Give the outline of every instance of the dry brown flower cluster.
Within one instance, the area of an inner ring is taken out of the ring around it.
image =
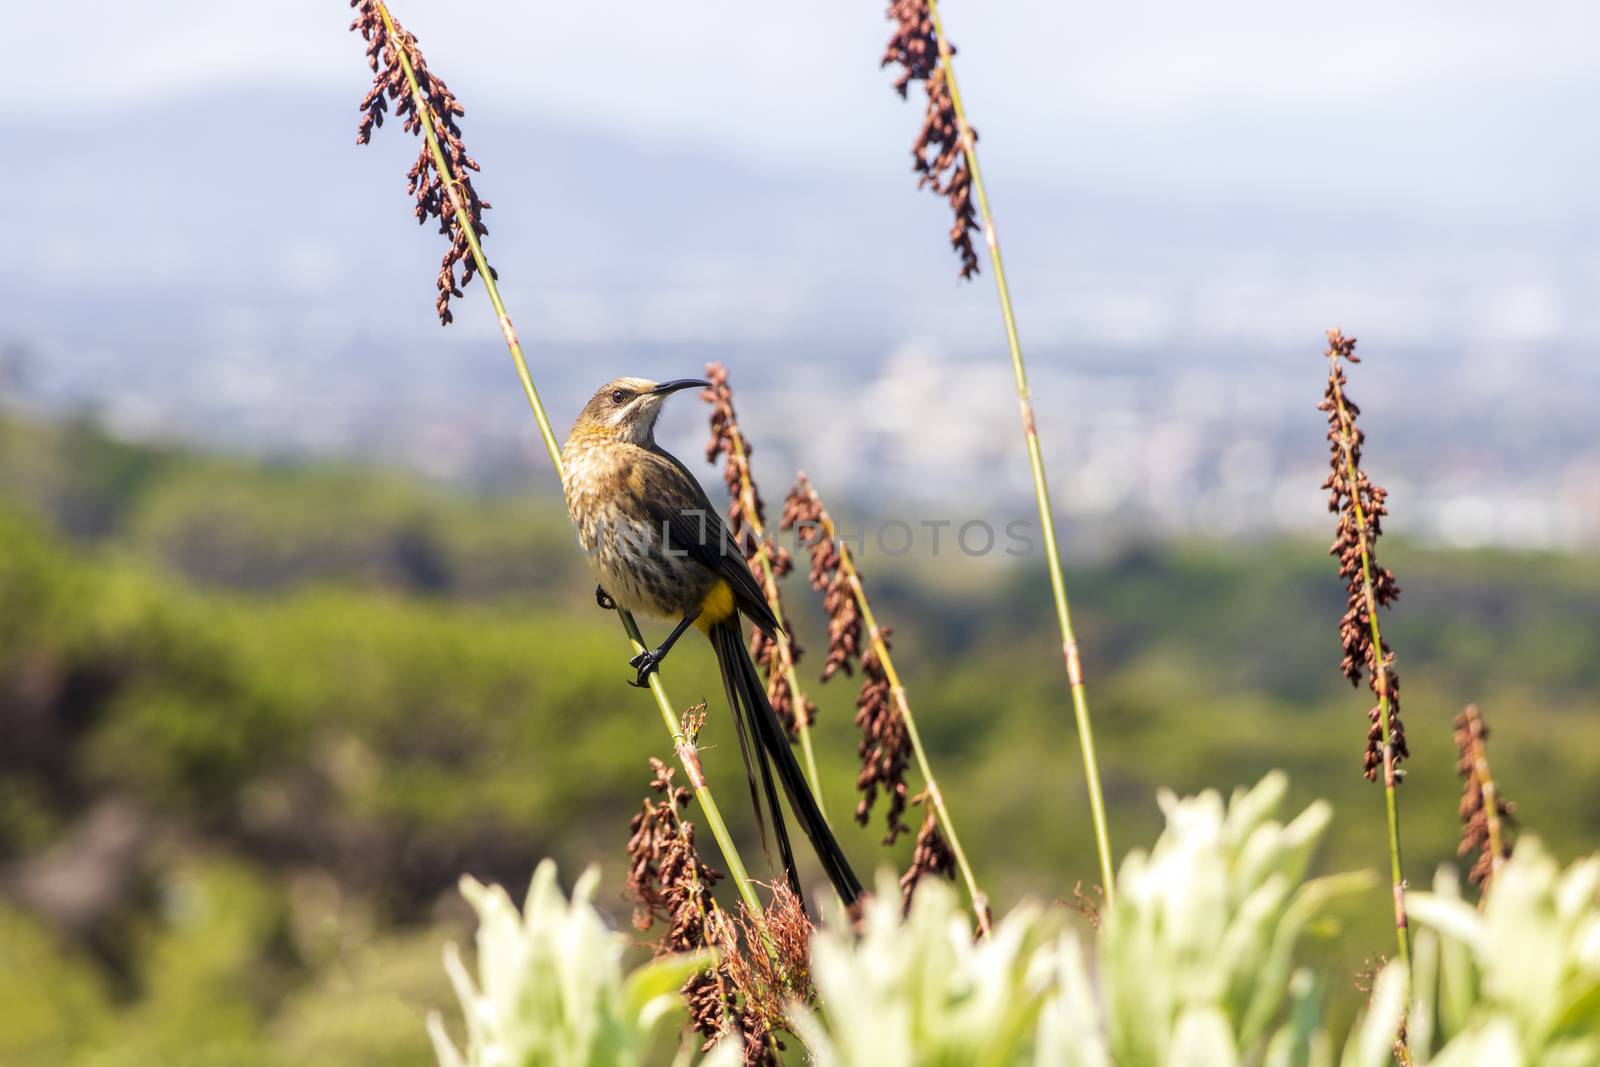
[[[909,831],[904,819],[907,803],[906,768],[911,752],[908,730],[894,702],[891,687],[874,647],[869,645],[859,659],[863,683],[857,698],[857,711],[854,721],[862,733],[857,749],[861,764],[855,786],[861,795],[857,805],[856,820],[866,826],[880,790],[887,798],[885,845],[892,845],[900,834]],[[879,637],[885,650],[890,648],[890,629],[880,628]]]
[[[1063,901],[1065,906],[1082,914],[1093,929],[1099,930],[1103,922],[1104,889],[1096,884],[1091,891],[1085,889],[1083,881],[1079,880],[1075,883],[1072,894],[1072,902]]]
[[[889,798],[886,816],[887,835],[883,843],[892,845],[901,833],[910,832],[904,820],[908,794],[904,775],[911,753],[909,733],[894,700],[890,682],[871,644],[863,641],[863,623],[838,542],[829,535],[835,528],[814,488],[802,472],[785,501],[782,528],[797,532],[797,541],[811,551],[810,583],[825,595],[825,609],[829,617],[829,652],[822,677],[825,681],[841,670],[850,675],[859,664],[863,683],[858,695],[855,722],[862,732],[857,751],[861,761],[856,784],[860,796],[855,814],[858,823],[866,826],[880,791]],[[891,630],[881,627],[878,636],[887,650]]]
[[[1371,597],[1377,606],[1389,607],[1401,593],[1392,572],[1378,564],[1376,550],[1386,509],[1386,490],[1372,482],[1360,465],[1364,435],[1356,423],[1361,409],[1347,396],[1343,363],[1360,363],[1355,353],[1356,340],[1328,330],[1329,375],[1324,397],[1317,408],[1327,414],[1331,472],[1322,487],[1329,492],[1328,507],[1339,519],[1330,554],[1339,558],[1339,574],[1347,583],[1347,606],[1338,626],[1344,653],[1340,668],[1353,685],[1359,683],[1365,670],[1377,703],[1368,711],[1369,728],[1363,760],[1365,778],[1375,780],[1383,764],[1381,707],[1385,695],[1389,706],[1389,726],[1393,765],[1409,756],[1400,710],[1400,683],[1393,666],[1394,654],[1385,641],[1380,649],[1374,647],[1367,591],[1367,566],[1371,576]]]
[[[697,951],[717,944],[718,914],[711,888],[722,875],[700,861],[694,842],[694,826],[680,815],[692,795],[688,789],[672,784],[675,769],[652,757],[651,789],[661,799],[644,799],[642,809],[629,823],[627,894],[634,900],[633,924],[642,933],[659,922],[666,931],[651,943],[655,956]],[[693,1027],[706,1038],[708,1048],[736,1015],[733,990],[720,968],[690,977],[682,989]]]
[[[911,864],[899,879],[902,896],[902,914],[909,914],[916,888],[924,877],[931,875],[954,879],[956,871],[955,859],[938,826],[934,811],[930,805],[923,805],[926,809],[925,819],[917,835]]]
[[[743,1004],[737,1020],[744,1042],[746,1067],[779,1063],[778,1054],[786,1048],[778,1033],[787,1030],[786,1011],[791,1002],[815,1003],[815,993],[809,970],[810,943],[814,930],[799,899],[785,883],[771,885],[772,897],[763,913],[760,925],[742,905],[737,921],[721,913],[719,946],[723,954],[722,968]]]
[[[656,944],[657,955],[701,949],[707,944],[705,918],[714,905],[711,890],[722,875],[699,860],[695,845],[693,824],[681,816],[692,794],[689,789],[672,783],[676,769],[653,757],[649,760],[653,774],[649,787],[660,799],[644,799],[642,809],[630,819],[628,890],[635,903],[633,923],[642,933],[659,921],[667,931]]]
[[[780,644],[757,629],[752,633],[751,658],[766,672],[768,699],[793,742],[798,734],[797,705],[804,708],[806,726],[815,724],[816,706],[803,692],[797,693],[789,687],[788,666],[798,664],[803,654],[782,605],[776,581],[791,572],[794,563],[788,550],[767,535],[764,503],[749,465],[750,445],[738,423],[726,367],[720,363],[707,363],[705,373],[712,386],[702,395],[713,406],[710,418],[711,437],[705,450],[708,463],[724,459],[723,474],[731,501],[727,515],[729,528],[758,578],[763,580],[769,600],[778,602],[777,614],[788,644],[789,663],[785,663]],[[766,584],[756,558],[765,549],[774,581]]]
[[[948,200],[954,217],[949,239],[961,262],[960,276],[970,279],[980,271],[973,235],[978,225],[961,126],[951,95],[933,21],[925,0],[891,0],[886,16],[896,25],[881,61],[881,66],[899,65],[893,88],[904,98],[912,81],[923,80],[928,100],[923,125],[912,149],[914,172],[919,175],[918,185]],[[978,137],[975,130],[965,131],[974,143]],[[957,49],[947,42],[949,54],[953,56]]]
[[[1510,857],[1512,850],[1510,830],[1515,806],[1500,795],[1488,764],[1486,746],[1489,730],[1476,705],[1468,705],[1454,721],[1453,737],[1459,753],[1457,771],[1464,781],[1459,810],[1462,827],[1458,856],[1476,855],[1468,878],[1486,892],[1501,863]]]
[[[711,436],[705,451],[707,461],[714,464],[719,458],[724,460],[723,475],[731,500],[728,512],[729,527],[749,561],[754,562],[760,545],[760,533],[766,529],[764,503],[749,467],[751,447],[738,422],[727,369],[721,362],[712,362],[705,365],[705,377],[711,384],[702,397],[713,406],[710,418]],[[792,559],[786,549],[774,542],[770,544],[772,566],[778,577],[786,576],[792,568]]]
[[[634,902],[633,926],[643,934],[659,923],[665,931],[650,943],[655,957],[714,948],[723,954],[717,966],[688,979],[682,988],[691,1027],[704,1038],[702,1051],[709,1050],[723,1035],[737,1032],[744,1046],[746,1064],[776,1066],[775,1048],[782,1048],[770,1034],[783,1017],[765,1012],[772,995],[747,976],[755,968],[743,958],[747,945],[760,945],[747,921],[733,921],[715,902],[711,888],[722,875],[701,861],[694,843],[694,825],[681,816],[692,793],[672,781],[676,769],[653,757],[650,788],[660,799],[645,798],[641,811],[630,820],[627,892]],[[752,1006],[752,995],[761,999],[762,1008]]]
[[[477,237],[488,235],[481,216],[491,205],[479,198],[469,174],[480,167],[466,152],[456,120],[465,112],[445,83],[430,72],[414,36],[392,19],[394,34],[387,32],[379,0],[350,0],[357,14],[350,28],[364,37],[368,62],[375,75],[373,85],[359,106],[364,113],[358,128],[358,144],[368,143],[375,128],[381,126],[390,99],[407,132],[422,136],[423,125],[402,64],[402,56],[408,61],[429,111],[432,125],[451,173],[440,174],[425,137],[421,137],[418,157],[408,173],[408,190],[416,201],[414,212],[419,224],[432,217],[438,220],[440,233],[450,240],[438,273],[436,307],[441,323],[447,325],[454,319],[449,304],[474,277],[476,268],[470,253],[468,237],[457,219],[458,210],[467,217]],[[456,267],[462,269],[458,286]]]
[[[863,622],[853,591],[842,567],[839,546],[830,533],[836,527],[805,473],[801,472],[785,500],[780,528],[795,533],[797,545],[808,549],[810,556],[810,584],[824,596],[824,609],[829,621],[829,642],[826,659],[821,677],[824,682],[841,670],[851,674],[853,661],[859,657],[863,641]]]

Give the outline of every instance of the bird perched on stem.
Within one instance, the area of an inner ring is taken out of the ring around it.
[[[715,651],[745,764],[758,824],[765,844],[762,793],[769,809],[787,881],[798,896],[801,892],[791,845],[780,808],[774,774],[836,891],[847,906],[855,904],[863,890],[818,807],[744,643],[740,620],[741,612],[771,638],[779,626],[740,549],[696,479],[680,461],[655,444],[654,427],[665,399],[676,391],[710,384],[698,378],[661,382],[625,377],[608,382],[585,404],[563,449],[564,489],[569,512],[598,583],[596,597],[599,604],[677,623],[659,647],[638,654],[629,664],[638,671],[632,684],[642,687],[691,625],[707,635]]]

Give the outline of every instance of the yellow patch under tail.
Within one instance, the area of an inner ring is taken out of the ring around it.
[[[718,579],[702,600],[700,607],[700,614],[694,623],[700,630],[708,632],[715,625],[735,614],[736,604],[732,587],[726,580]]]

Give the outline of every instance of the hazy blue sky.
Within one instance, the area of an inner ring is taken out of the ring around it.
[[[1600,155],[1592,107],[1600,92],[1600,7],[1591,0],[1554,0],[1518,5],[1480,0],[1287,4],[1257,0],[1135,0],[1113,4],[951,0],[944,11],[951,36],[963,49],[961,75],[995,159],[1023,181],[1076,180],[1175,195],[1250,192],[1281,197],[1313,191],[1365,203],[1547,215],[1600,202],[1593,176]],[[876,143],[905,141],[907,120],[873,67],[886,30],[881,1],[829,0],[803,5],[697,2],[410,0],[397,8],[466,100],[644,137],[683,138],[741,155],[849,169],[877,165]],[[349,13],[339,0],[284,0],[246,5],[197,0],[14,5],[4,18],[7,64],[35,114],[76,112],[229,84],[269,82],[358,87],[354,41],[339,32]]]

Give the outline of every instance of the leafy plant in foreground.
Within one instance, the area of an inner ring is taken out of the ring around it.
[[[1495,876],[1480,911],[1462,899],[1453,870],[1441,868],[1433,893],[1410,894],[1411,913],[1426,929],[1417,936],[1415,1001],[1408,1018],[1413,1063],[1447,1067],[1477,1064],[1570,1067],[1600,1063],[1600,854],[1561,869],[1534,837],[1524,838]],[[1430,1045],[1443,1046],[1430,1055]]]
[[[599,874],[592,868],[579,878],[569,901],[557,887],[555,864],[547,859],[536,869],[521,916],[503,889],[464,877],[460,888],[478,915],[477,949],[479,978],[475,983],[452,945],[444,961],[467,1022],[465,1052],[456,1049],[437,1012],[427,1022],[441,1067],[494,1067],[537,1064],[552,1067],[620,1067],[643,1062],[659,1023],[682,1012],[678,991],[685,979],[714,962],[710,953],[684,954],[657,959],[624,976],[621,961],[629,939],[609,929],[592,902]],[[714,1051],[703,1063],[729,1067],[738,1062],[738,1045],[732,1044]]]
[[[856,934],[834,923],[812,937],[809,970],[817,992],[815,1007],[790,1001],[787,1017],[815,1063],[825,1067],[956,1065],[1167,1065],[1309,1067],[1332,1062],[1314,981],[1292,964],[1300,933],[1332,896],[1372,883],[1366,874],[1304,880],[1310,853],[1330,820],[1327,806],[1318,802],[1286,826],[1274,818],[1287,789],[1282,774],[1225,801],[1213,791],[1185,800],[1162,796],[1169,826],[1150,852],[1131,855],[1121,870],[1121,896],[1096,935],[1094,978],[1064,909],[1024,904],[996,923],[991,936],[978,940],[953,889],[941,881],[926,881],[904,916],[895,879],[885,874]],[[449,962],[472,1028],[470,1060],[457,1059],[433,1022],[443,1067],[495,1063],[550,1064],[627,1062],[671,1004],[671,990],[707,958],[702,953],[664,958],[626,981],[621,978],[617,935],[607,933],[588,902],[594,886],[592,874],[580,882],[569,909],[554,888],[554,868],[541,866],[523,924],[501,892],[463,883],[485,924],[479,935],[483,993],[473,987],[458,959]],[[1351,1067],[1380,1067],[1367,1053],[1373,1037],[1363,1029],[1345,1057]],[[1398,972],[1389,971],[1379,986],[1386,998]],[[1378,1048],[1387,1056],[1394,1030],[1391,1025]],[[580,1045],[601,1058],[572,1058]]]

